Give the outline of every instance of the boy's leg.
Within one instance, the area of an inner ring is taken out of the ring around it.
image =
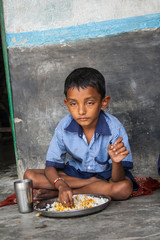
[[[37,189],[41,188],[55,190],[54,185],[49,182],[44,173],[44,170],[42,169],[29,169],[31,170],[27,170],[24,174],[24,179],[32,179],[33,183],[33,188]],[[58,173],[60,177],[64,178],[64,181],[68,184],[70,188],[80,188],[87,185],[92,183],[98,181],[98,179],[94,177],[87,179],[83,179],[70,176],[66,175],[64,172],[60,171],[58,171]]]
[[[54,197],[58,196],[58,192],[54,187],[54,185],[49,182],[44,173],[44,170],[42,169],[28,169],[24,174],[24,179],[32,179],[33,183],[33,188],[35,189],[39,189],[36,192],[35,198],[38,200],[40,200]],[[73,189],[74,188],[80,188],[92,183],[99,180],[97,178],[93,177],[89,179],[82,179],[69,176],[64,173],[65,172],[60,171],[58,172],[60,177],[64,178],[65,182]]]
[[[24,174],[24,179],[32,179],[33,183],[33,189],[37,189],[38,190],[34,190],[34,199],[37,200],[49,199],[50,198],[56,197],[58,196],[58,192],[57,190],[53,188],[53,186],[48,180],[45,176],[44,174],[44,170],[42,169],[28,169]]]
[[[52,189],[52,190],[54,189],[53,185],[49,182],[44,173],[44,170],[42,169],[28,169],[30,170],[26,170],[26,172],[24,174],[24,179],[32,179],[33,183],[33,188],[36,189],[42,188],[43,189]]]
[[[104,180],[100,180],[91,184],[78,189],[73,189],[73,194],[82,194],[86,193],[99,194],[103,194],[109,196],[114,200],[124,200],[128,199],[131,195],[133,191],[133,184],[131,180],[127,177],[126,178],[124,181],[114,182],[110,181],[110,182]]]
[[[110,196],[112,199],[117,200],[124,200],[128,198],[129,198],[133,191],[133,186],[132,182],[127,176],[125,180],[117,182],[115,182],[110,181],[110,182],[104,180],[98,179],[94,177],[89,179],[82,179],[68,176],[63,172],[59,171],[59,176],[64,178],[64,179],[69,186],[73,189],[73,193],[76,194],[88,193],[97,194],[102,194]],[[33,181],[33,188],[40,189],[47,189],[47,191],[45,190],[41,190],[40,194],[42,198],[45,198],[54,197],[58,195],[58,193],[53,184],[51,184],[45,176],[44,174],[44,170],[32,169],[34,170],[27,170],[24,175],[25,180],[26,179],[32,179]]]

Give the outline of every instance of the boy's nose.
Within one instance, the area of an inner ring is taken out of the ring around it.
[[[86,111],[85,110],[85,106],[81,105],[80,105],[78,109],[78,113],[81,115],[84,115]]]

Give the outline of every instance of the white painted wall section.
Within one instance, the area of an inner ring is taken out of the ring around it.
[[[64,28],[88,23],[93,22],[99,22],[109,20],[126,18],[151,14],[160,13],[160,0],[65,0],[67,1],[61,0],[2,0],[3,4],[5,24],[6,33],[18,33],[36,31],[42,31],[59,28]]]

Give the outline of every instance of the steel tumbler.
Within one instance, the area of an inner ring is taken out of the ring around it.
[[[24,180],[19,180],[14,182],[14,187],[16,195],[17,202],[19,211],[21,213],[28,213],[33,211],[33,185],[32,180],[28,179]]]

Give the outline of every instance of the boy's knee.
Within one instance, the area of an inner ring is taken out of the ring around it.
[[[26,179],[32,179],[33,177],[33,171],[30,169],[29,169],[25,171],[24,176],[23,178]]]
[[[114,199],[119,200],[124,200],[128,199],[131,195],[133,191],[133,185],[131,181],[125,180],[126,181],[119,182],[118,186],[114,185],[113,188],[114,188],[113,195],[116,197],[113,197]]]
[[[123,181],[121,185],[120,193],[121,199],[122,200],[128,199],[131,195],[133,191],[133,185],[131,181]]]

